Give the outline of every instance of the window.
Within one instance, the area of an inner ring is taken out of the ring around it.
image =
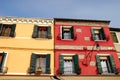
[[[98,55],[96,56],[97,64],[98,72],[101,74],[116,73],[115,74],[117,73],[116,67],[113,56],[112,55],[106,56]]]
[[[118,43],[118,39],[116,33],[114,32],[110,32],[112,37],[112,40],[116,43]]]
[[[42,73],[45,73],[46,71],[46,56],[44,55],[37,55],[36,60],[36,70],[39,69],[41,69]]]
[[[17,24],[0,24],[0,36],[9,37],[14,37],[15,35],[14,36],[16,25]]]
[[[3,73],[5,68],[4,64],[5,62],[6,54],[8,53],[0,53],[0,73]]]
[[[50,72],[50,54],[43,55],[32,53],[31,57],[30,68],[30,73],[36,73],[40,72],[42,74],[49,74]]]
[[[34,26],[34,29],[32,37],[35,38],[46,38],[51,39],[51,27],[49,25],[48,27],[44,26]]]
[[[62,26],[61,34],[62,32],[61,37],[61,38],[66,40],[73,39],[74,39],[74,29],[71,25],[70,27],[68,26]]]
[[[104,29],[102,28],[93,28],[91,29],[92,35],[93,40],[106,40],[106,35],[105,37]]]
[[[60,73],[63,74],[80,74],[80,70],[78,62],[78,55],[69,56],[67,55],[60,55]]]

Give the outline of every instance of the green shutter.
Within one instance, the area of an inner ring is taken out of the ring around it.
[[[46,73],[50,74],[51,69],[50,68],[50,54],[47,54],[46,57]]]
[[[63,74],[64,72],[64,56],[62,55],[60,55],[60,74]]]
[[[48,39],[51,39],[52,38],[51,33],[51,27],[49,27],[51,26],[47,27]]]
[[[112,70],[113,73],[117,73],[116,65],[115,64],[114,59],[112,55],[109,56],[110,62],[110,66]]]
[[[0,33],[1,35],[2,28],[2,24],[0,24]]]
[[[16,24],[13,24],[11,28],[10,37],[14,37],[15,36],[15,32]]]
[[[70,30],[71,30],[71,39],[74,39],[74,27],[72,26]]]
[[[3,69],[5,60],[7,53],[0,53],[2,55],[2,59],[0,63],[0,72],[3,72]]]
[[[37,38],[38,36],[38,26],[34,26],[34,30],[32,36],[32,38]]]
[[[78,55],[74,55],[73,57],[74,65],[75,73],[80,74],[81,72],[81,71],[79,67]]]
[[[32,53],[31,57],[30,66],[30,73],[35,73],[36,61],[36,59],[37,55],[33,53]]]
[[[96,59],[98,71],[100,73],[102,73],[102,68],[100,60],[100,56],[98,55],[96,55]]]
[[[64,39],[64,27],[62,27],[62,33],[61,36],[62,34],[62,39]]]
[[[104,33],[104,28],[102,28],[100,29],[100,33],[102,36],[102,40],[106,40],[105,31]]]
[[[94,33],[94,29],[92,28],[91,27],[92,39],[95,40],[96,40],[96,38]]]

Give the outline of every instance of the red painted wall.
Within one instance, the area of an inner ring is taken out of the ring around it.
[[[92,36],[91,29],[93,26],[85,26],[78,25],[74,25],[74,34],[78,36],[77,37],[76,40],[60,40],[59,35],[60,37],[60,28],[61,26],[65,26],[67,25],[63,25],[55,24],[55,39],[54,37],[55,41],[55,45],[64,45],[79,46],[92,46],[96,43],[94,42],[96,41],[92,40]],[[88,51],[82,50],[68,50],[70,49],[65,50],[55,49],[55,74],[58,75],[59,75],[59,56],[61,53],[68,54],[85,54],[85,55],[90,51],[86,50]],[[83,59],[79,59],[79,66],[81,67],[81,71],[82,70],[80,75],[99,75],[97,69],[97,67],[96,66],[92,66],[88,65],[89,66],[83,65],[84,60]],[[100,52],[96,51],[93,51],[92,54],[91,61],[95,61],[96,63],[96,57],[95,59],[96,54],[109,54],[113,55],[116,65],[117,68],[120,68],[120,64],[119,66],[120,63],[118,59],[118,57],[115,50],[110,50],[112,51],[106,50],[107,51],[103,50],[98,51]],[[114,46],[110,33],[109,28],[105,26],[103,26],[105,34],[107,38],[107,41],[100,41],[98,42],[100,46],[109,46],[114,47]],[[84,37],[90,37],[90,41],[86,41],[85,42]],[[81,32],[76,32],[76,28],[77,30],[78,28],[82,30]],[[95,27],[100,27],[101,29],[101,26],[94,26]],[[70,26],[72,25],[68,25],[66,26]]]
[[[59,56],[61,53],[68,54],[79,54],[77,55],[81,54],[85,54],[86,55],[86,53],[90,52],[88,51],[85,53],[85,51],[81,51],[77,50],[78,51],[72,50],[67,51],[69,50],[55,50],[55,73],[56,75],[60,75],[59,72],[59,64],[60,66],[59,62],[60,62]],[[81,74],[79,75],[99,75],[98,72],[97,67],[96,66],[84,65],[84,59],[79,59],[79,65],[81,69]],[[96,54],[110,54],[114,56],[115,64],[116,64],[116,68],[120,68],[119,61],[117,58],[117,54],[113,51],[100,51],[100,53],[99,53],[96,51],[92,52],[92,54],[91,61],[95,61],[96,63],[96,56],[95,58]]]
[[[92,40],[92,36],[91,31],[92,26],[80,26],[74,25],[74,34],[77,35],[77,39],[75,40],[59,40],[58,38],[60,35],[60,29],[61,25],[55,25],[55,45],[59,45],[57,44],[61,45],[65,44],[63,45],[69,45],[67,44],[72,45],[80,45],[84,46],[82,45],[86,46],[90,45],[89,46],[94,44],[96,42]],[[103,46],[114,46],[112,40],[112,39],[110,35],[109,28],[108,27],[104,27],[104,31],[107,37],[108,35],[110,38],[108,41],[104,42],[105,41],[100,41],[99,44]],[[91,37],[91,40],[89,41],[85,41],[84,38],[85,37]],[[76,32],[76,29],[79,28],[83,31],[81,32]],[[70,26],[72,25],[67,25]],[[65,24],[64,26],[66,26]],[[98,27],[97,25],[96,27]],[[100,25],[99,27],[101,27]]]

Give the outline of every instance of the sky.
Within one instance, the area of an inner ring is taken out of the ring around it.
[[[101,20],[110,20],[110,27],[113,27],[120,28],[120,0],[0,0],[0,16],[5,16],[20,17],[37,18],[67,18],[80,19],[84,19]]]

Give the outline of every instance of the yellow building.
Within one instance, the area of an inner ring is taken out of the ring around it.
[[[53,23],[53,19],[48,19],[30,18],[12,17],[0,17],[0,74],[9,75],[32,75],[36,74],[43,75],[53,75],[54,73],[54,32]]]
[[[120,59],[120,28],[110,28],[111,35],[114,43],[115,49],[116,47],[116,51],[118,55],[119,61]]]

